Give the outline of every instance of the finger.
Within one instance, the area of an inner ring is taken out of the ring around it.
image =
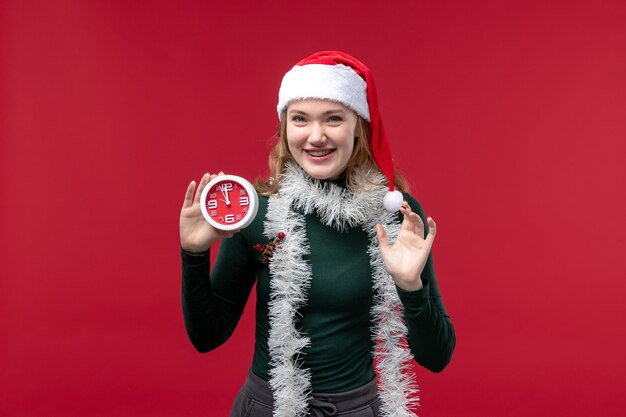
[[[401,230],[404,230],[415,234],[414,225],[410,217],[411,211],[410,207],[406,201],[404,201],[401,206],[400,210],[403,216],[403,220],[401,226]]]
[[[376,225],[377,237],[379,242],[379,246],[382,248],[386,248],[388,245],[388,241],[386,232],[380,223]]]
[[[401,228],[411,233],[415,234],[419,236],[423,239],[424,237],[424,226],[420,216],[413,212],[411,210],[410,206],[405,201],[406,205],[401,206],[401,211],[404,216],[404,219]]]
[[[187,188],[184,200],[183,208],[186,208],[191,206],[193,201],[193,196],[196,184],[195,181],[191,181]]]
[[[426,236],[426,241],[431,245],[433,244],[436,234],[436,224],[432,218],[428,217],[427,219],[429,227],[429,231],[427,237]]]
[[[198,187],[195,197],[193,201],[194,205],[197,201],[199,203],[200,198],[205,187],[211,179],[211,178],[210,174],[206,173],[205,173],[202,178]]]
[[[412,213],[414,217],[415,221],[416,233],[420,238],[424,239],[425,231],[424,223],[423,222],[420,216],[416,213]]]
[[[209,178],[209,182],[210,181],[217,177],[221,175],[224,175],[224,173],[225,172],[221,171],[217,174],[211,174]]]

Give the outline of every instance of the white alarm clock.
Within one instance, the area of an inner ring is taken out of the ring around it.
[[[226,231],[230,231],[242,229],[250,225],[257,213],[259,205],[258,195],[252,184],[245,179],[241,177],[233,175],[219,175],[210,181],[205,187],[201,195],[201,210],[204,217],[215,229]]]

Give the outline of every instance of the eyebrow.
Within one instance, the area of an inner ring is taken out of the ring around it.
[[[330,114],[334,114],[339,113],[345,114],[345,110],[340,108],[336,108],[338,109],[328,110],[321,115],[325,116]],[[292,114],[309,115],[307,112],[301,110],[295,109],[288,111],[288,114]]]

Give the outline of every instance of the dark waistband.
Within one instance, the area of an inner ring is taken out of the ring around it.
[[[352,390],[339,393],[311,393],[309,399],[309,406],[312,412],[316,408],[326,409],[335,408],[337,413],[348,411],[369,405],[378,399],[378,390],[375,377],[370,382],[362,386]],[[273,396],[271,387],[269,383],[256,375],[250,370],[244,386],[244,389],[256,400],[269,405],[273,405]],[[334,415],[334,413],[330,413],[327,415]]]

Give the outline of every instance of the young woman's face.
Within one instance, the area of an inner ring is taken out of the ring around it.
[[[318,179],[337,179],[345,170],[354,148],[357,117],[356,113],[339,103],[326,100],[308,99],[294,102],[288,106],[286,114],[286,132],[288,147],[295,161],[312,177]]]

